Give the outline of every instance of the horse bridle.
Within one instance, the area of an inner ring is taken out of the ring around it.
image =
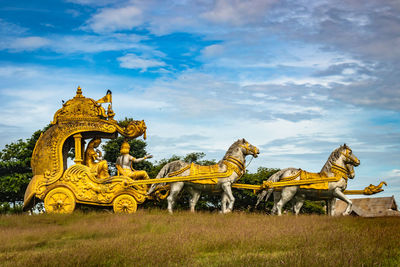
[[[359,162],[358,158],[354,156],[352,158],[351,153],[352,153],[351,149],[350,149],[346,147],[345,149],[345,153],[341,152],[341,153],[344,157],[350,161],[355,164],[359,164]]]
[[[254,149],[251,148],[249,143],[247,141],[244,145],[240,144],[240,146],[246,149],[246,153],[248,154],[252,154],[253,156],[257,154],[258,152],[258,151],[257,147],[254,147]]]
[[[358,163],[359,165],[359,160],[354,156],[352,157],[351,155],[352,151],[348,148],[346,146],[345,151],[346,152],[341,152],[341,153],[345,158],[351,162],[351,164],[347,163],[345,163],[346,168],[340,166],[336,164],[332,164],[332,171],[334,171],[336,173],[340,174],[347,180],[348,177],[350,177],[350,175],[354,176],[354,169],[350,170],[348,166],[346,165],[352,165],[352,166]]]
[[[247,166],[246,166],[238,159],[232,156],[230,156],[225,159],[225,160],[229,162],[234,164],[238,169],[240,171],[237,171],[237,172],[239,176],[239,172],[243,174],[248,166],[251,162],[251,159]],[[248,142],[244,144],[245,145],[240,144],[241,147],[245,149],[246,149],[246,153],[254,155],[252,156],[254,157],[258,152],[258,150],[255,146],[254,149],[251,148],[249,143]]]

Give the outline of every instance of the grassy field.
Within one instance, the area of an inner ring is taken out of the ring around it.
[[[400,218],[377,218],[369,219],[354,217],[345,217],[331,218],[324,216],[288,216],[277,217],[260,214],[236,213],[225,215],[214,213],[198,213],[178,212],[172,215],[160,210],[148,211],[139,210],[135,215],[121,215],[106,213],[77,213],[70,215],[17,215],[0,217],[0,265],[7,266],[152,266],[282,266],[400,266]]]

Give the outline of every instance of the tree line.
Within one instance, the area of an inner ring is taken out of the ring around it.
[[[35,146],[36,142],[40,136],[50,126],[46,126],[43,130],[39,130],[33,133],[31,137],[25,140],[21,139],[6,145],[0,153],[0,213],[17,213],[22,212],[22,205],[25,191],[32,177],[32,170],[30,164],[32,153]],[[155,162],[145,161],[133,164],[134,169],[147,171],[151,178],[155,178],[163,166],[168,163],[175,160],[181,160],[191,163],[193,162],[202,165],[208,165],[217,164],[216,160],[205,159],[206,154],[201,152],[194,152],[183,156],[173,155],[169,158],[156,161]],[[102,148],[104,152],[104,158],[109,164],[110,175],[116,175],[116,171],[115,162],[120,153],[119,150],[124,140],[123,136],[103,142]],[[254,206],[257,200],[256,194],[251,190],[233,189],[235,198],[235,210],[250,211],[254,211]],[[246,172],[239,181],[240,183],[251,184],[260,184],[271,175],[279,170],[274,168],[259,167],[256,173],[252,173]],[[220,210],[220,194],[209,194],[203,193],[196,207],[197,210],[212,211]],[[146,149],[147,143],[141,140],[134,139],[127,142],[130,144],[130,154],[137,158],[144,157],[147,153]],[[306,201],[302,209],[302,213],[314,213],[321,214],[325,213],[324,202],[316,202]],[[138,207],[142,208],[157,208],[166,209],[167,204],[165,199],[164,201],[147,201]],[[188,209],[190,195],[184,191],[175,207],[178,209]],[[258,208],[259,211],[270,211],[273,204],[271,200],[266,203],[262,203]],[[74,152],[72,148],[69,154],[70,159],[74,159]],[[290,202],[286,208],[291,209]]]

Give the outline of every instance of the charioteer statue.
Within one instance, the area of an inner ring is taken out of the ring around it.
[[[129,154],[130,150],[130,146],[128,142],[126,141],[125,140],[121,146],[120,153],[122,154],[117,158],[116,165],[118,171],[118,175],[126,176],[131,178],[134,180],[146,179],[150,179],[146,171],[142,170],[136,170],[132,167],[132,163],[138,163],[150,158],[154,157],[153,156],[149,154],[141,158],[137,158],[137,159]]]

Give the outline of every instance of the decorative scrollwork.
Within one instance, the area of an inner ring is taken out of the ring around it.
[[[387,186],[387,183],[383,181],[377,186],[373,186],[375,185],[371,184],[363,190],[363,194],[366,195],[370,195],[378,193],[384,191],[384,189],[382,189],[383,184],[384,185]]]

